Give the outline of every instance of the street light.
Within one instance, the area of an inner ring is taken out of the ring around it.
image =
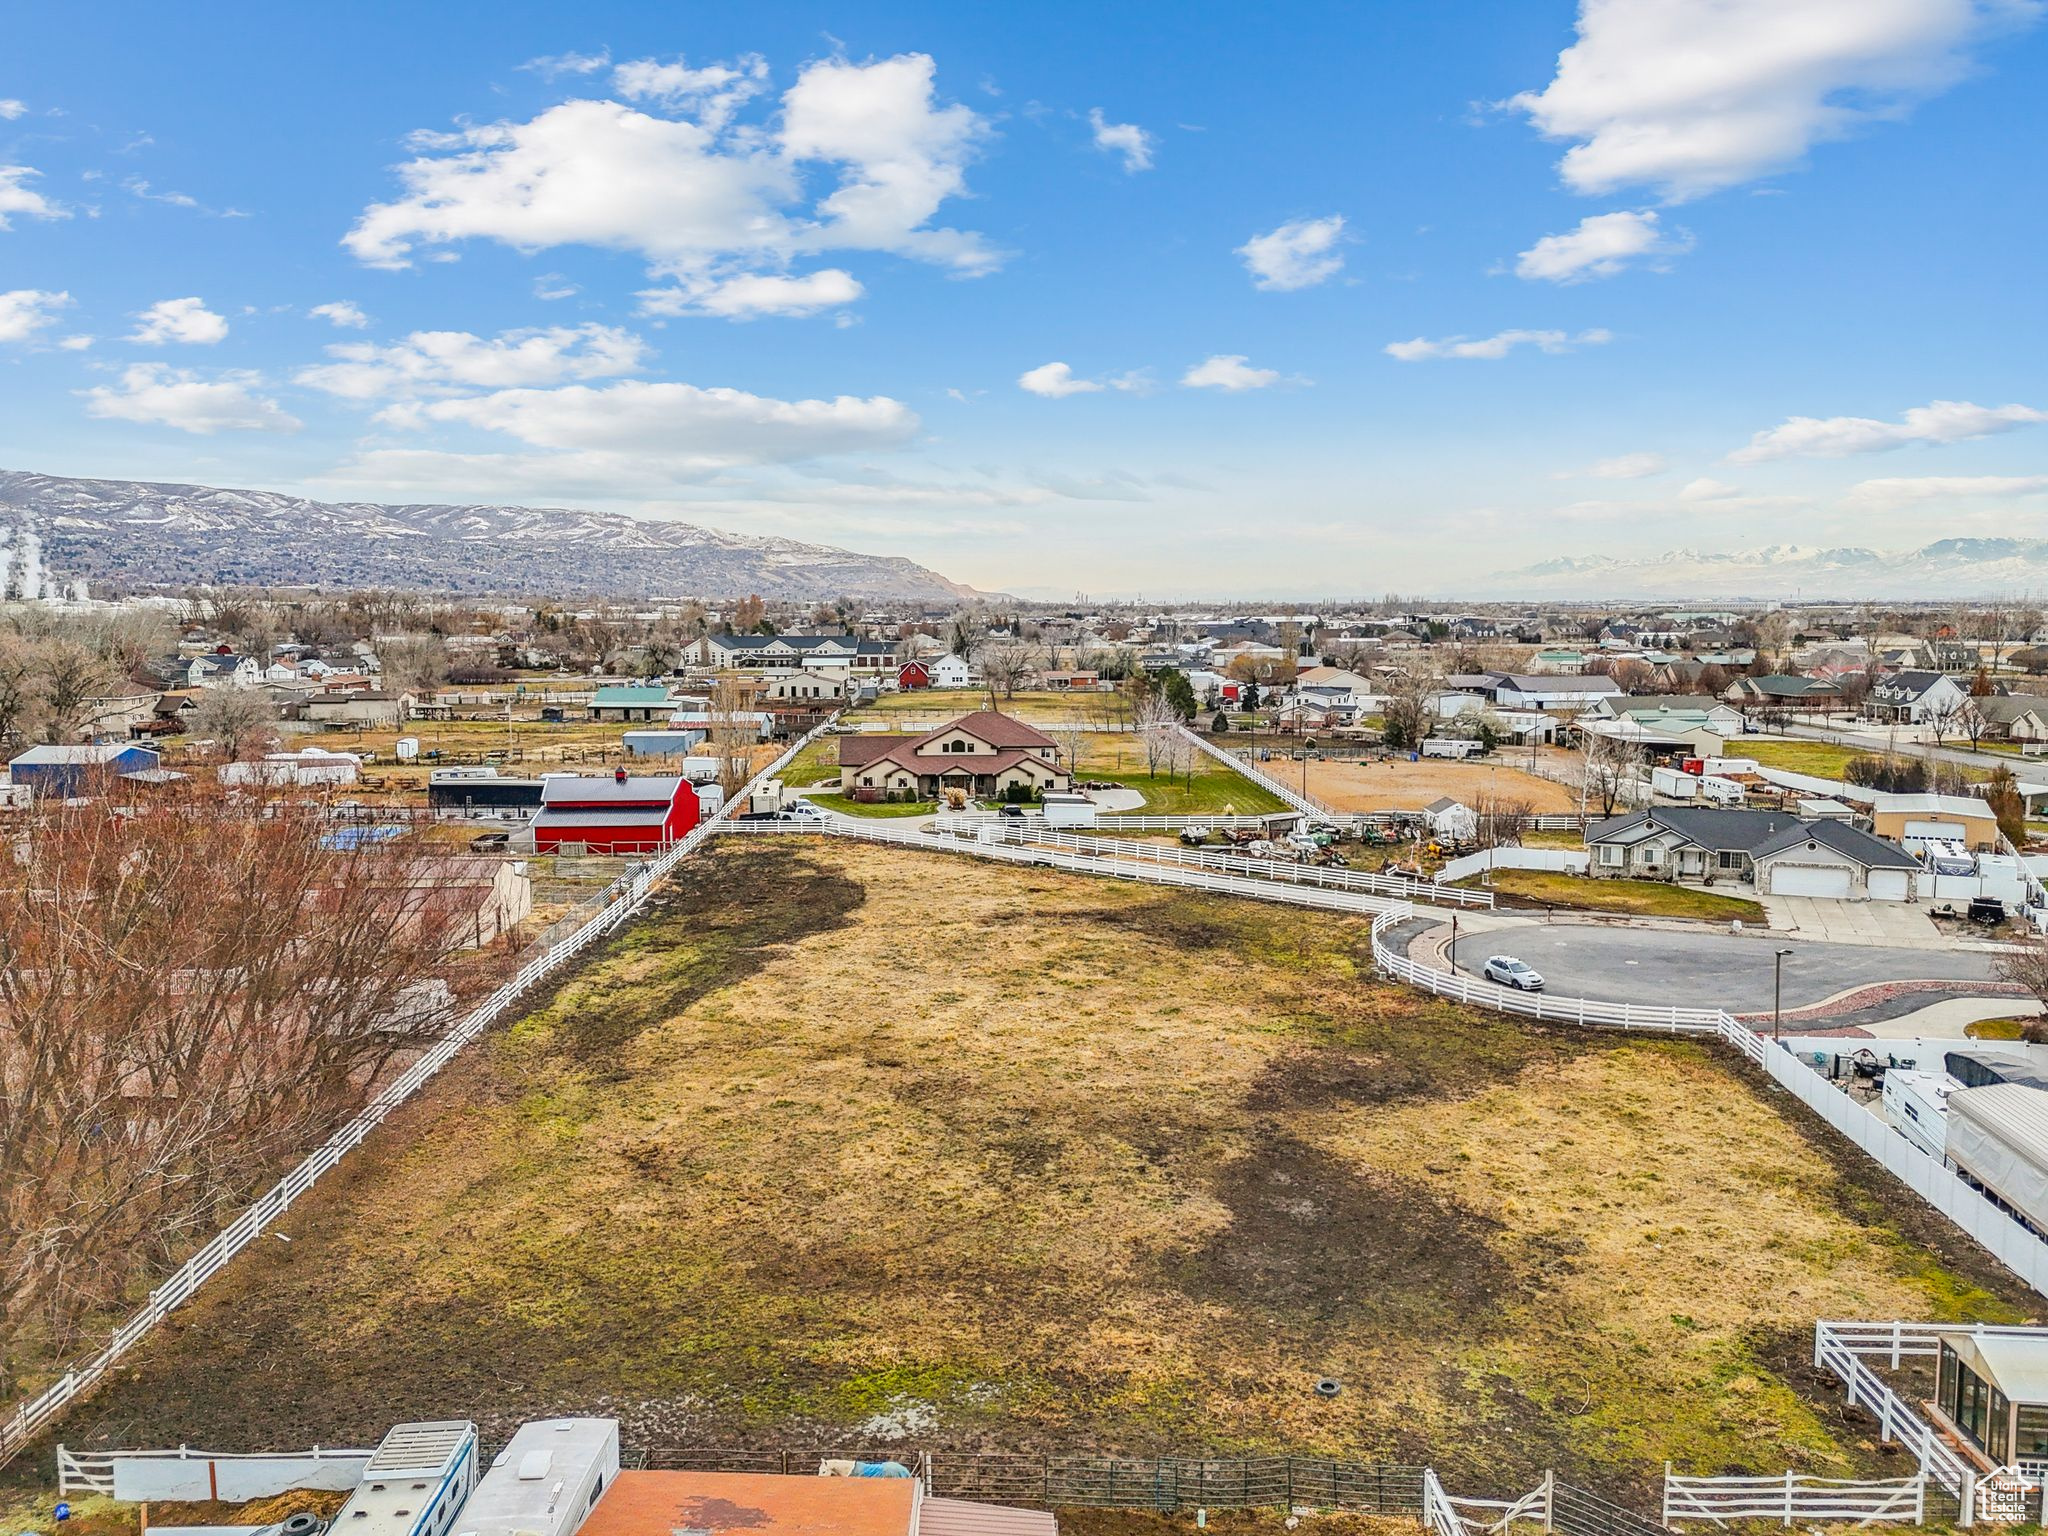
[[[1785,957],[1794,953],[1792,949],[1780,948],[1775,951],[1774,962],[1774,1009],[1773,1032],[1774,1043],[1780,1038],[1780,1029],[1782,1013],[1782,962]]]

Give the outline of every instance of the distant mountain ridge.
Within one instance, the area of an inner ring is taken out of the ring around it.
[[[1679,548],[1651,558],[1561,557],[1487,578],[1482,595],[1495,596],[1756,598],[1861,599],[1972,598],[2048,589],[2048,539],[2000,538],[1947,538],[1905,552],[1856,547],[1767,546],[1745,551],[1718,553]]]
[[[491,505],[329,503],[273,492],[166,483],[88,479],[0,470],[0,550],[35,539],[50,577],[132,589],[224,585],[431,589],[466,594],[637,597],[763,597],[796,601],[837,598],[957,601],[977,593],[907,559],[863,554],[794,540],[725,534],[693,525],[564,508]]]

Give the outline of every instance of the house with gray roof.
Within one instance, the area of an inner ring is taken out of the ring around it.
[[[1808,820],[1785,812],[1674,807],[1655,807],[1594,823],[1586,833],[1593,877],[1748,884],[1761,894],[1855,900],[1912,900],[1916,894],[1920,864],[1898,845],[1838,819]]]

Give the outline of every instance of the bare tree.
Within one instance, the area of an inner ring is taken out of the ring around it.
[[[448,680],[449,656],[445,641],[438,635],[404,635],[380,642],[377,652],[382,683],[388,691],[429,697]]]
[[[987,644],[981,651],[980,665],[993,708],[998,689],[1005,699],[1012,698],[1018,685],[1030,674],[1033,664],[1033,646],[1017,641],[1000,641]]]
[[[1628,794],[1628,786],[1639,778],[1646,756],[1641,744],[1606,735],[1589,735],[1586,740],[1581,775],[1581,808],[1583,814],[1589,804],[1598,806],[1601,816],[1613,816]]]
[[[228,760],[237,760],[274,749],[278,739],[276,706],[261,692],[253,689],[213,688],[205,690],[193,709],[188,730],[194,737],[215,742]]]
[[[729,800],[752,775],[752,752],[760,737],[758,725],[747,708],[748,701],[740,679],[729,674],[716,679],[707,702],[709,718],[708,742],[719,761],[719,782]]]
[[[1145,752],[1148,776],[1158,776],[1162,762],[1166,761],[1172,743],[1179,740],[1180,716],[1160,690],[1152,689],[1145,691],[1132,701],[1133,720]]]
[[[1477,840],[1482,848],[1519,845],[1534,820],[1533,807],[1530,801],[1505,795],[1489,788],[1478,795],[1474,807],[1477,825]]]
[[[0,1388],[13,1389],[23,1368],[67,1346],[79,1322],[179,1259],[252,1192],[360,1107],[394,1064],[445,1026],[447,994],[430,987],[463,921],[463,901],[412,843],[332,850],[317,816],[281,801],[246,809],[172,788],[113,818],[103,806],[45,802],[11,825],[12,857],[0,861],[0,1066],[8,1112],[0,1117]]]

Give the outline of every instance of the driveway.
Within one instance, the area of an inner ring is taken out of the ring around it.
[[[1714,929],[1698,933],[1559,923],[1537,923],[1460,936],[1454,950],[1458,967],[1475,975],[1490,954],[1506,953],[1523,959],[1541,971],[1553,996],[1668,1006],[1719,1007],[1733,1013],[1756,1014],[1773,1008],[1774,953],[1781,948],[1792,951],[1783,960],[1783,1006],[1788,1010],[1816,1004],[1851,989],[1904,980],[1954,981],[1951,995],[1970,995],[1995,978],[1990,954],[1819,942],[1784,942],[1781,936]]]
[[[1758,897],[1766,912],[1771,929],[1798,937],[1845,944],[1871,944],[1902,948],[1950,948],[1952,942],[1935,928],[1923,909],[1909,902],[1846,901],[1762,894]]]

